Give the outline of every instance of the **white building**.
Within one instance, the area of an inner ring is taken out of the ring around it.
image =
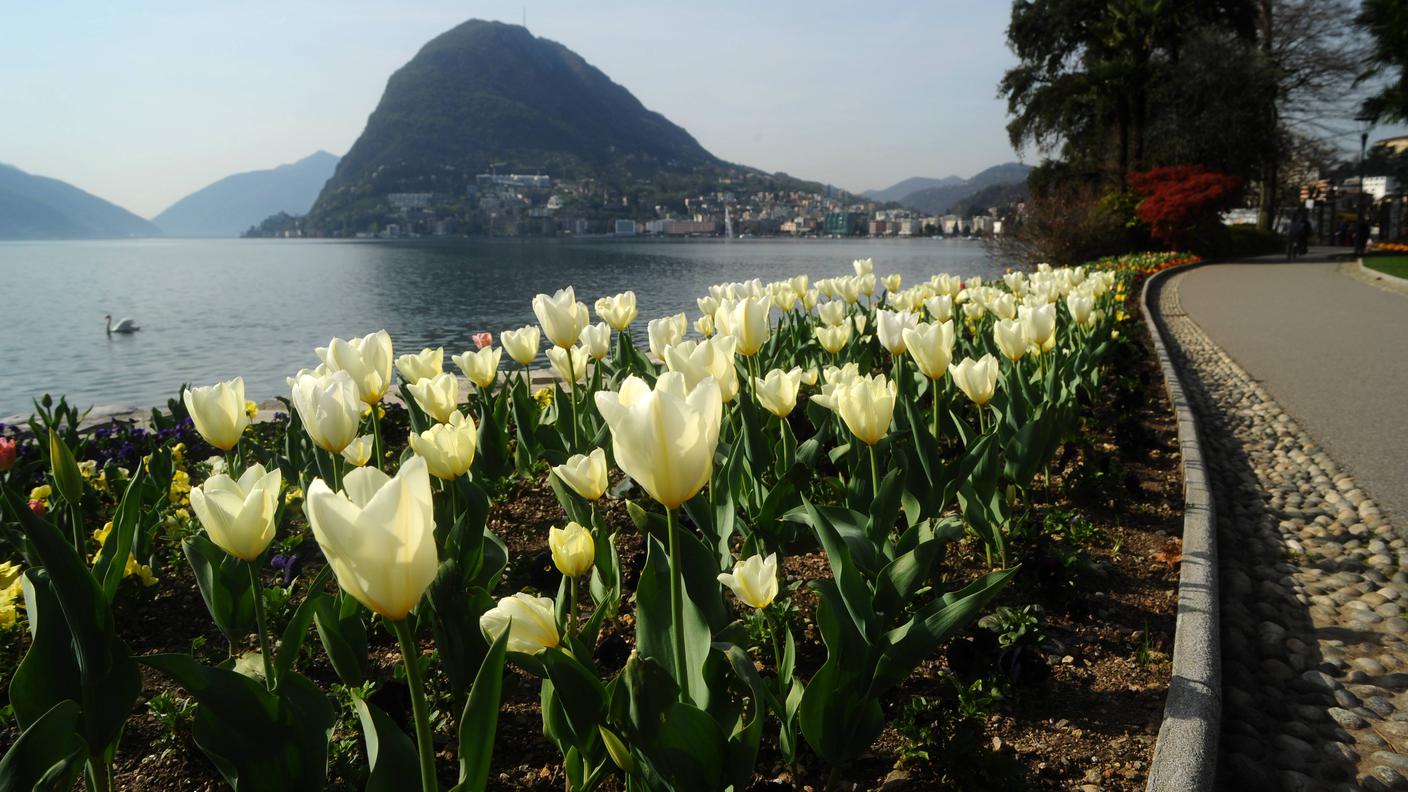
[[[1376,201],[1381,200],[1388,195],[1395,194],[1398,190],[1398,186],[1394,177],[1381,175],[1379,176],[1366,176],[1363,181],[1364,191]]]
[[[635,236],[637,233],[636,221],[629,219],[619,219],[615,221],[614,235],[619,236]]]

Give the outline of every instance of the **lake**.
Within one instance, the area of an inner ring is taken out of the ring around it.
[[[394,242],[309,240],[150,240],[0,243],[0,282],[5,283],[4,328],[0,332],[0,416],[30,412],[32,398],[43,393],[65,394],[74,405],[147,406],[164,404],[184,383],[208,384],[242,374],[250,399],[262,400],[287,393],[285,377],[318,362],[313,350],[335,336],[361,335],[386,327],[399,354],[443,344],[447,357],[471,347],[471,332],[510,329],[535,321],[529,304],[534,295],[572,285],[589,308],[597,297],[634,289],[640,311],[632,336],[643,342],[647,320],[684,310],[692,321],[699,313],[694,301],[712,284],[761,277],[765,282],[804,273],[816,278],[850,272],[853,259],[873,257],[877,275],[900,273],[908,286],[938,273],[991,276],[999,271],[979,242],[956,240],[471,240]],[[132,317],[143,329],[129,336],[104,334],[104,314]]]

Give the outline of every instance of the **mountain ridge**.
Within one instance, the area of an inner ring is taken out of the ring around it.
[[[1032,166],[1016,162],[1009,162],[990,167],[957,184],[929,187],[912,192],[898,199],[898,203],[914,210],[936,214],[948,213],[952,207],[985,189],[997,185],[1024,185]]]
[[[29,173],[16,166],[0,163],[0,239],[40,240],[121,238],[155,236],[161,232],[155,225],[128,210],[61,180]]]
[[[168,235],[182,237],[234,237],[272,215],[280,212],[303,214],[309,210],[341,159],[322,149],[301,159],[266,169],[241,172],[224,177],[178,200],[153,218],[152,222]]]

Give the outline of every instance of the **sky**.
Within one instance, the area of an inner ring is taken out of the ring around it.
[[[0,14],[0,162],[68,182],[147,217],[223,176],[295,161],[321,148],[342,155],[360,134],[390,75],[431,38],[472,17],[526,23],[534,34],[561,42],[697,138],[709,151],[729,161],[829,182],[854,191],[885,187],[909,176],[970,176],[989,166],[1016,159],[1005,133],[1005,104],[996,98],[996,83],[1015,61],[1004,42],[1009,4],[995,0],[931,0],[927,2],[629,2],[481,2],[322,0],[235,3],[140,1],[109,3],[48,0],[34,3],[5,3]]]
[[[996,96],[997,82],[1016,61],[1004,41],[1010,4],[1004,0],[875,0],[871,2],[722,0],[705,3],[674,0],[535,0],[452,2],[445,0],[304,0],[269,2],[43,0],[0,4],[0,161],[33,173],[58,178],[148,217],[225,175],[292,162],[320,149],[343,155],[359,135],[391,75],[433,37],[472,17],[518,23],[575,51],[654,109],[692,133],[713,154],[730,161],[860,190],[885,187],[910,176],[970,176],[987,167],[1019,158],[1007,141],[1005,103]],[[1357,148],[1357,134],[1349,132],[1343,148]]]

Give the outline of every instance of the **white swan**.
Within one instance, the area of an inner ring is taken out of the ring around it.
[[[105,316],[107,324],[106,331],[108,335],[115,333],[126,334],[134,332],[141,329],[131,318],[122,318],[115,326],[112,322],[111,314]]]

